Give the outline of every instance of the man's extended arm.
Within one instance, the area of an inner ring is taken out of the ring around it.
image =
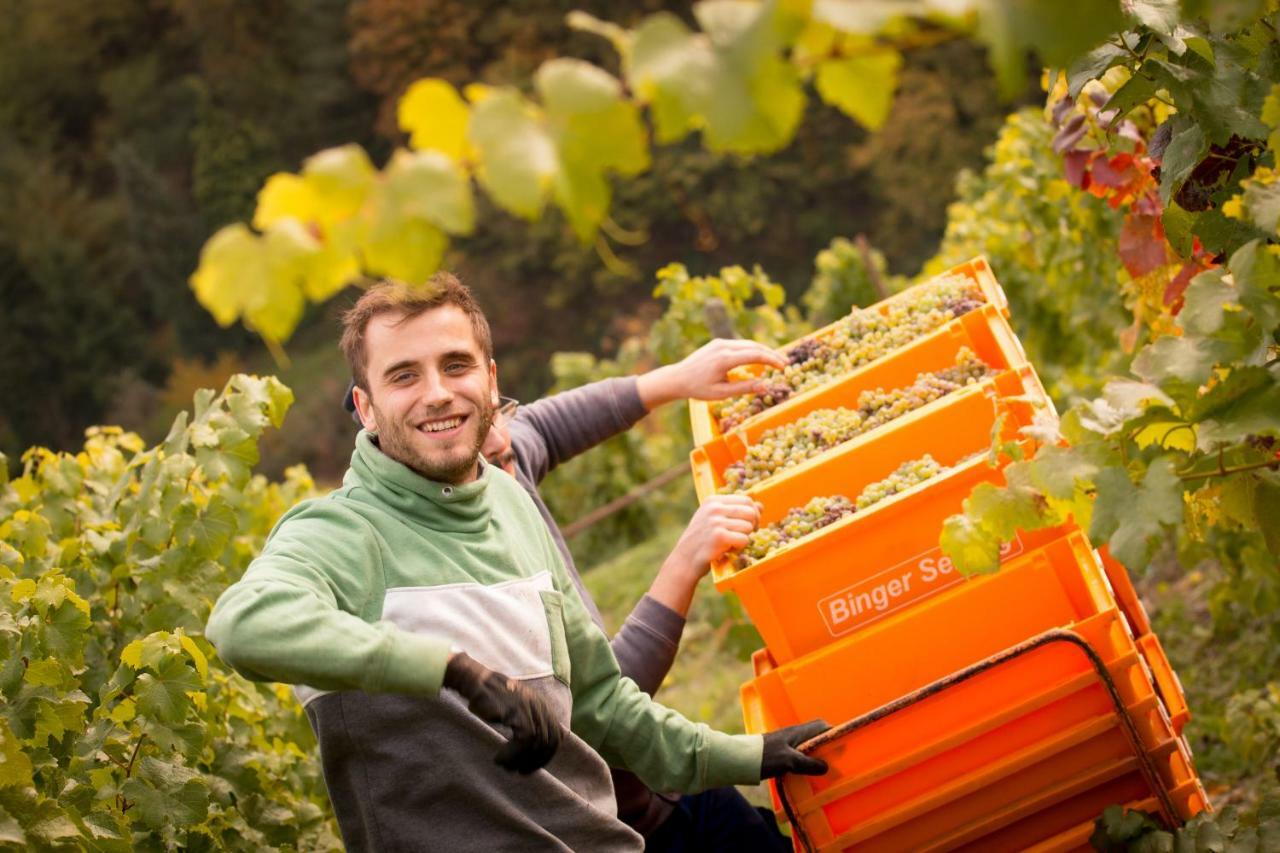
[[[288,513],[241,579],[222,593],[210,616],[205,634],[224,661],[249,678],[307,685],[322,690],[358,689],[368,692],[390,692],[433,695],[440,689],[451,648],[447,640],[410,633],[387,622],[367,622],[359,616],[371,601],[381,601],[382,569],[376,548],[361,548],[362,538],[334,534],[365,522],[327,502],[311,502]]]

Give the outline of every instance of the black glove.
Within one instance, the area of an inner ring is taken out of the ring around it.
[[[809,722],[783,728],[763,734],[764,741],[761,774],[762,779],[774,778],[789,773],[808,775],[821,775],[827,773],[828,765],[824,760],[807,755],[794,748],[831,728],[824,720],[814,720]]]
[[[511,737],[495,755],[495,762],[505,768],[526,774],[536,771],[551,760],[561,742],[562,731],[552,712],[541,698],[520,682],[486,668],[463,652],[457,652],[449,659],[444,676],[443,685],[457,691],[467,702],[471,712],[486,722],[504,725],[511,729]]]

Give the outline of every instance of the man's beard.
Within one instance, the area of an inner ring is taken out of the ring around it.
[[[453,457],[430,459],[419,452],[409,439],[408,434],[413,428],[385,417],[371,400],[371,406],[379,428],[376,436],[377,444],[385,455],[405,465],[427,479],[439,482],[456,483],[463,481],[477,466],[480,452],[493,420],[496,409],[487,399],[477,407],[471,418],[479,425],[471,446]]]

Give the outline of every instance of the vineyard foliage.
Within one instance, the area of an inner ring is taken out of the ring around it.
[[[138,436],[107,427],[89,429],[83,450],[72,455],[32,448],[13,472],[0,456],[0,829],[3,845],[113,851],[168,849],[333,849],[340,845],[330,814],[308,724],[286,687],[249,683],[221,663],[201,634],[215,595],[242,573],[280,513],[315,490],[306,470],[294,467],[279,484],[251,474],[262,432],[280,423],[293,397],[277,380],[236,375],[221,392],[200,391],[191,415],[181,414],[162,443],[146,450]]]
[[[1008,469],[1008,489],[982,488],[970,497],[965,514],[949,520],[943,543],[969,571],[995,568],[998,544],[1016,528],[1035,528],[1073,516],[1132,570],[1143,571],[1161,549],[1172,549],[1183,567],[1214,557],[1240,572],[1251,588],[1273,576],[1280,549],[1274,519],[1280,506],[1280,476],[1276,469],[1280,420],[1280,254],[1274,171],[1280,134],[1280,48],[1276,36],[1276,3],[1268,3],[1265,16],[1251,16],[1236,29],[1223,32],[1163,19],[1117,36],[1075,65],[1051,90],[1048,108],[1060,125],[1053,147],[1063,154],[1064,176],[1123,214],[1117,252],[1132,285],[1131,301],[1144,343],[1132,359],[1130,375],[1106,383],[1100,398],[1077,402],[1063,417],[1061,435],[1041,435],[1051,446]],[[1274,593],[1254,600],[1274,609]]]
[[[985,44],[998,80],[1010,95],[1024,83],[1029,49],[1049,63],[1066,63],[1124,25],[1121,4],[1139,16],[1166,3],[1089,0],[1083,10],[1049,0],[904,0],[900,3],[808,2],[798,0],[734,3],[709,1],[693,6],[698,31],[667,11],[652,14],[630,29],[579,12],[569,15],[570,26],[606,38],[618,55],[621,78],[588,61],[550,58],[533,74],[533,93],[469,83],[460,90],[441,78],[420,79],[400,99],[396,118],[409,141],[380,170],[358,145],[328,149],[308,159],[299,173],[276,173],[262,186],[252,224],[230,224],[208,240],[191,283],[198,298],[223,326],[240,319],[269,341],[283,341],[292,333],[308,300],[324,301],[358,275],[387,275],[419,283],[439,266],[451,238],[469,234],[476,226],[475,183],[498,207],[532,221],[554,203],[582,241],[605,245],[613,179],[636,176],[651,167],[651,143],[670,146],[697,131],[709,151],[747,156],[775,152],[789,144],[807,107],[810,85],[819,98],[871,130],[885,123],[905,51],[968,31]]]

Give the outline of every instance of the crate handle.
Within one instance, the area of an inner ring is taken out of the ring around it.
[[[869,725],[895,712],[911,706],[972,678],[996,666],[1053,643],[1064,642],[1078,646],[1087,656],[1107,690],[1127,736],[1138,758],[1139,768],[1157,797],[1167,826],[1179,826],[1178,812],[1143,746],[1142,741],[1106,665],[1085,639],[1075,632],[1063,629],[1053,629],[988,657],[970,666],[935,681],[865,714],[828,729],[797,747],[801,752],[809,753],[845,735]],[[784,810],[803,849],[809,853],[816,851],[790,801],[784,784],[779,780],[775,787]]]

